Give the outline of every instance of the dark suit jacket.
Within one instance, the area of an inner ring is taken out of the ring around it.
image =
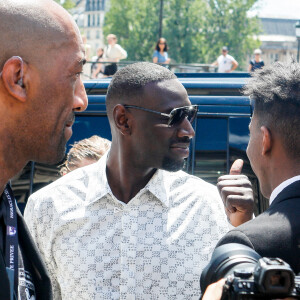
[[[300,181],[296,181],[284,189],[274,200],[268,209],[256,218],[230,231],[221,239],[217,245],[217,247],[223,244],[232,243],[239,243],[251,247],[263,257],[278,257],[289,263],[291,267],[296,274],[300,272]]]
[[[52,299],[51,283],[44,264],[41,259],[38,251],[36,246],[33,241],[28,229],[22,216],[19,210],[17,209],[18,235],[20,248],[22,246],[22,255],[25,256],[27,261],[29,265],[30,271],[34,279],[36,294],[36,299],[48,300]],[[0,300],[6,300],[10,299],[9,294],[9,283],[7,275],[6,270],[3,253],[0,253],[0,281],[1,285],[0,290]]]

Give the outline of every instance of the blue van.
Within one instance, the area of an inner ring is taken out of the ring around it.
[[[251,115],[251,106],[248,98],[242,95],[241,90],[245,84],[249,75],[245,73],[231,73],[227,74],[211,73],[196,73],[190,74],[182,73],[177,76],[187,91],[191,102],[199,106],[197,117],[194,123],[195,137],[191,144],[190,157],[186,160],[185,171],[214,184],[219,176],[227,174],[233,161],[238,158],[242,158],[244,162],[243,174],[247,175],[252,183],[256,200],[256,213],[260,213],[267,208],[268,202],[260,194],[257,179],[252,170],[245,151],[249,140],[249,131],[248,127]],[[74,142],[95,134],[111,140],[111,133],[106,113],[105,100],[106,91],[111,79],[102,79],[100,80],[91,80],[84,82],[89,102],[88,110],[76,114],[76,121],[73,127],[73,135],[68,143],[68,150]],[[12,184],[21,211],[26,204],[28,197],[33,192],[58,178],[58,166],[52,166],[36,163],[29,163],[20,174],[13,179]]]

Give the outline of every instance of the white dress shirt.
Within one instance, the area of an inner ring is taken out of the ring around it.
[[[300,175],[298,175],[286,180],[276,187],[272,192],[269,201],[270,206],[271,204],[278,195],[284,189],[288,186],[296,181],[300,180]]]
[[[172,173],[162,170],[158,170],[144,188],[127,204],[120,201],[112,194],[106,175],[106,154],[96,163],[74,171],[59,179],[31,196],[25,209],[25,219],[49,270],[54,290],[54,299],[75,300],[110,299],[199,299],[200,293],[199,281],[202,270],[210,260],[211,254],[218,240],[228,231],[229,227],[222,203],[216,187],[182,171]]]

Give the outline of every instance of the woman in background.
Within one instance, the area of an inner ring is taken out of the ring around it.
[[[168,52],[167,54],[168,48],[167,43],[165,38],[160,38],[157,43],[156,46],[153,56],[153,63],[164,64],[168,64],[170,63],[170,59],[168,56]]]
[[[262,51],[259,49],[255,49],[254,52],[254,59],[250,60],[248,68],[248,73],[253,72],[257,69],[260,69],[264,67],[264,63],[262,59],[261,60],[261,55]]]

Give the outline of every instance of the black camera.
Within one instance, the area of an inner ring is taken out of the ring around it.
[[[222,299],[274,299],[292,297],[300,300],[300,276],[296,276],[288,264],[278,258],[262,258],[259,254],[249,247],[239,244],[232,243],[223,245],[215,249],[209,264],[203,271],[201,275],[200,284],[202,292],[204,293],[208,285],[222,278],[227,278],[223,291]]]

